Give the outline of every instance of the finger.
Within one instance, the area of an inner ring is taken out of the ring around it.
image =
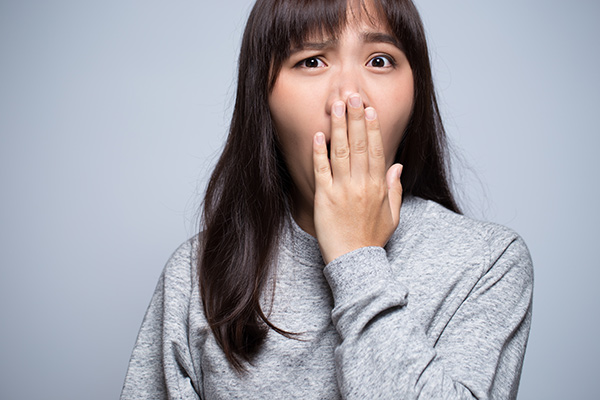
[[[329,160],[327,156],[327,149],[323,132],[317,132],[313,139],[313,165],[315,177],[315,190],[320,185],[326,185],[330,183],[332,178]]]
[[[352,94],[348,99],[348,139],[350,150],[350,173],[353,177],[365,174],[368,170],[368,140],[365,125],[364,112],[364,108],[362,100],[359,94]]]
[[[395,225],[399,223],[401,203],[402,203],[402,187],[400,179],[403,168],[402,164],[393,164],[389,169],[386,175],[386,179],[388,190],[388,199],[390,206],[393,220]]]
[[[338,180],[342,180],[349,177],[350,165],[350,156],[347,133],[346,118],[346,109],[344,101],[337,101],[332,105],[331,120],[331,131],[330,154],[332,174],[334,179]]]
[[[369,163],[369,170],[370,174],[373,179],[383,179],[386,173],[385,156],[379,122],[375,109],[371,107],[365,108],[365,116],[367,135],[369,155],[368,159]]]

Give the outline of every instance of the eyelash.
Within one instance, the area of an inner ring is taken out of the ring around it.
[[[324,63],[319,57],[313,56],[314,57],[309,57],[300,61],[296,65],[296,67],[311,69],[316,68],[323,67]],[[378,55],[371,58],[367,63],[367,65],[371,64],[374,60],[379,59],[384,60],[384,65],[380,67],[376,67],[371,65],[371,67],[376,68],[387,68],[396,66],[396,62],[392,56],[386,55]],[[305,64],[308,62],[313,62],[316,61],[318,66],[309,66]]]
[[[370,65],[374,60],[379,59],[385,60],[384,62],[384,66],[382,67],[375,67],[371,65],[372,67],[377,68],[395,67],[396,66],[396,62],[393,57],[392,57],[388,55],[377,55],[373,57],[368,61],[367,65]]]
[[[317,61],[318,65],[319,63],[322,64],[318,66],[323,66],[324,64],[324,62],[318,57],[316,57],[312,56],[314,57],[309,57],[300,61],[296,64],[297,67],[306,68],[310,68],[308,69],[315,68],[319,68],[317,67],[310,67],[306,65],[307,62],[312,61],[312,60]]]

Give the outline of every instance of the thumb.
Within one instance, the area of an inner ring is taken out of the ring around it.
[[[386,181],[388,189],[388,199],[391,209],[393,220],[395,225],[399,224],[400,210],[402,199],[402,187],[400,179],[403,168],[403,164],[393,164],[388,170],[386,176]]]

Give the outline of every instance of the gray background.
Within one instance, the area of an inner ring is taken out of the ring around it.
[[[0,2],[0,399],[106,399],[118,397],[135,337],[161,269],[172,251],[196,230],[195,214],[206,179],[221,146],[231,110],[239,38],[252,1],[158,1],[4,0]],[[423,0],[418,2],[428,33],[441,107],[454,148],[464,161],[458,162],[457,176],[468,214],[505,224],[520,232],[530,247],[536,270],[534,319],[522,377],[520,399],[594,398],[600,352],[597,338],[599,301],[597,247],[599,222],[596,153],[600,144],[597,117],[600,90],[598,49],[600,6],[597,1],[537,1]]]

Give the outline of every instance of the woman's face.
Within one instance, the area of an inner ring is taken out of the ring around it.
[[[269,99],[270,110],[277,130],[287,166],[294,183],[293,199],[296,213],[302,209],[311,213],[315,190],[312,155],[312,140],[316,132],[323,132],[328,143],[330,136],[330,120],[332,104],[338,100],[346,101],[351,94],[358,93],[366,107],[370,106],[376,110],[380,123],[387,167],[391,166],[411,113],[414,95],[412,70],[406,57],[388,30],[383,28],[384,24],[372,24],[363,13],[361,20],[350,16],[346,28],[338,38],[318,37],[310,38],[301,48],[293,48],[290,56],[283,64]]]

